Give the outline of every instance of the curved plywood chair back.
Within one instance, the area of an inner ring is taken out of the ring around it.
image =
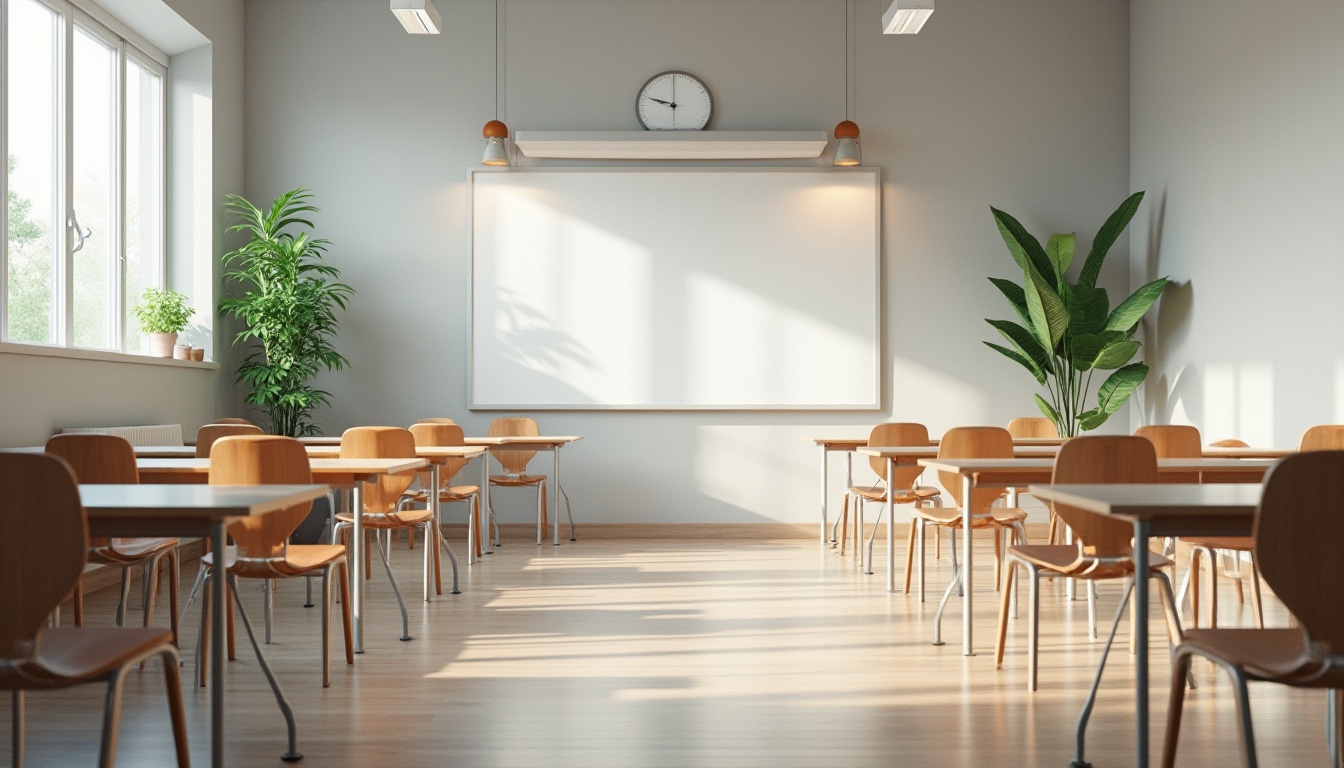
[[[1213,447],[1222,448],[1240,448],[1249,447],[1249,444],[1244,441],[1237,439],[1222,439],[1209,444]]]
[[[1059,438],[1058,430],[1054,422],[1047,418],[1041,417],[1021,417],[1012,419],[1007,425],[1007,429],[1011,437],[1015,439],[1032,438]]]
[[[487,429],[487,435],[492,437],[515,436],[536,436],[540,434],[538,425],[532,418],[500,418],[492,420]],[[491,453],[508,474],[523,474],[527,465],[535,455],[535,451],[491,449]]]
[[[1197,428],[1189,425],[1150,425],[1138,428],[1133,435],[1147,439],[1153,444],[1157,457],[1162,459],[1181,458],[1179,459],[1198,458],[1203,456],[1201,437]]]
[[[343,432],[340,448],[340,458],[416,458],[415,439],[409,430],[398,427],[354,427]],[[412,470],[407,472],[380,475],[379,480],[364,484],[364,504],[366,512],[378,514],[394,511],[400,497],[415,479],[417,472]]]
[[[211,423],[218,424],[255,425],[249,420],[237,417],[221,417],[216,419]]]
[[[1329,450],[1344,450],[1344,425],[1318,425],[1310,428],[1303,434],[1299,447],[1299,452]]]
[[[946,459],[969,458],[1014,458],[1012,438],[1006,429],[999,427],[959,427],[947,431],[940,440],[938,457]],[[969,504],[963,503],[961,475],[949,472],[939,472],[939,481],[952,497],[956,505],[974,514],[984,513],[994,501],[1006,494],[1006,490],[999,488],[976,488]]]
[[[87,526],[74,475],[68,465],[59,457],[39,454],[0,453],[0,491],[3,495],[3,512],[0,516],[0,617],[0,660],[30,658],[35,652],[39,633],[53,609],[71,592],[84,570],[88,547]]]
[[[422,422],[410,426],[410,431],[415,441],[416,446],[463,446],[465,439],[463,429],[450,421]],[[448,459],[440,470],[441,483],[445,486],[449,485],[451,479],[468,463],[468,459]]]
[[[214,485],[312,484],[312,479],[307,453],[301,442],[289,437],[261,435],[224,436],[215,442],[210,459],[209,483]],[[261,559],[283,558],[288,538],[311,511],[312,502],[305,502],[267,515],[239,519],[229,524],[228,532],[237,545],[239,557]]]
[[[129,441],[119,436],[100,434],[60,434],[49,439],[45,448],[46,452],[60,456],[71,468],[80,484],[138,484],[139,480],[134,450]]]
[[[210,458],[213,444],[218,440],[224,437],[247,435],[264,435],[263,429],[249,423],[216,423],[204,425],[198,430],[196,440],[196,458]]]
[[[868,441],[868,446],[889,447],[912,446],[929,446],[929,438],[927,429],[923,424],[911,423],[884,423],[877,425],[871,430]],[[892,479],[896,490],[907,490],[914,486],[923,471],[923,467],[895,467]],[[869,462],[872,469],[879,477],[886,479],[886,459],[878,457],[869,457]]]
[[[1256,561],[1265,581],[1306,630],[1311,641],[1328,644],[1327,654],[1344,654],[1344,611],[1340,611],[1339,596],[1344,587],[1344,559],[1339,556],[1339,542],[1344,540],[1344,450],[1305,452],[1289,456],[1278,462],[1266,477],[1262,499],[1256,514],[1253,531]]]
[[[1056,458],[1052,478],[1054,484],[1158,483],[1156,448],[1151,441],[1139,436],[1084,436],[1071,439],[1062,445]],[[1077,541],[1085,554],[1096,557],[1115,558],[1132,556],[1133,526],[1128,522],[1091,513],[1061,504],[1053,504],[1054,511],[1074,532]]]
[[[457,423],[453,419],[444,417],[436,417],[432,418],[426,418],[418,419],[416,423],[429,424],[447,424],[452,425]]]

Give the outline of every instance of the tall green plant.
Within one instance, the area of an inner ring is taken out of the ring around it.
[[[991,207],[995,221],[1013,259],[1025,274],[1022,286],[1005,279],[989,278],[1007,299],[1021,321],[985,320],[1009,341],[1011,348],[988,342],[984,343],[1022,366],[1045,388],[1050,399],[1034,395],[1041,412],[1053,421],[1062,437],[1097,428],[1119,409],[1145,379],[1149,369],[1143,362],[1131,362],[1141,346],[1133,337],[1141,319],[1160,296],[1168,281],[1163,277],[1141,287],[1112,310],[1106,290],[1095,285],[1107,253],[1133,217],[1145,194],[1139,191],[1124,201],[1099,230],[1074,284],[1065,278],[1075,257],[1075,234],[1052,234],[1044,248],[1013,216]],[[1096,391],[1096,405],[1085,409],[1095,371],[1111,371]]]
[[[310,238],[307,232],[293,232],[298,227],[314,227],[305,216],[319,210],[309,203],[313,195],[303,187],[277,197],[269,210],[259,209],[240,196],[228,195],[226,208],[240,222],[227,230],[249,233],[248,243],[224,256],[225,278],[237,285],[241,292],[220,302],[220,312],[242,319],[246,327],[234,337],[234,344],[253,342],[260,344],[240,364],[237,380],[247,387],[246,401],[266,412],[273,434],[296,436],[316,433],[311,417],[313,410],[330,404],[330,393],[313,387],[311,383],[320,370],[339,370],[349,363],[331,344],[337,332],[336,308],[344,309],[354,289],[338,281],[339,270],[322,262],[328,240]]]

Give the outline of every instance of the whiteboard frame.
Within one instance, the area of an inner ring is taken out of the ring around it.
[[[681,412],[787,412],[822,411],[866,412],[882,410],[883,309],[882,304],[883,287],[882,280],[883,247],[882,234],[882,175],[879,167],[840,168],[808,166],[796,166],[634,167],[585,166],[581,167],[517,168],[470,167],[466,206],[468,245],[470,260],[468,287],[469,320],[468,411],[546,411],[557,412],[580,411]],[[804,172],[826,174],[869,175],[874,189],[874,216],[873,315],[874,319],[873,402],[858,404],[717,404],[713,405],[673,404],[549,404],[527,403],[483,403],[478,400],[475,381],[476,341],[476,262],[475,202],[477,174],[682,173],[740,173],[746,171],[763,174]]]

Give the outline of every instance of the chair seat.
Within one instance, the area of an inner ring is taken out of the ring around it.
[[[1088,567],[1086,563],[1080,565],[1078,549],[1075,545],[1020,545],[1009,547],[1009,553],[1017,556],[1038,567],[1076,578],[1097,580],[1118,578],[1134,572],[1132,561],[1125,564],[1104,565],[1084,574]],[[1150,551],[1150,571],[1172,566],[1172,561],[1157,553]]]
[[[972,528],[984,528],[994,526],[1009,526],[1016,522],[1026,521],[1027,515],[1025,510],[1018,508],[992,508],[987,514],[975,516],[972,522]],[[943,526],[960,526],[962,522],[962,510],[952,507],[923,507],[914,509],[913,514],[921,519]]]
[[[478,486],[471,485],[469,486],[454,486],[440,490],[440,501],[458,501],[476,494],[480,491]],[[414,501],[422,502],[427,500],[429,495],[427,491],[422,489],[406,496]]]
[[[547,479],[545,475],[519,475],[515,476],[503,475],[492,475],[489,479],[492,484],[504,486],[519,486],[534,485],[542,483]]]
[[[939,496],[940,492],[936,488],[920,487],[916,488],[897,491],[893,499],[893,503],[910,503]],[[871,501],[885,503],[886,499],[886,488],[882,486],[855,486],[850,488],[850,492]]]
[[[1245,537],[1180,537],[1182,542],[1195,546],[1238,551],[1252,551],[1254,544],[1253,537]]]
[[[179,538],[156,538],[130,538],[116,539],[110,544],[90,548],[88,558],[91,563],[111,565],[132,564],[177,547],[179,543]]]
[[[300,545],[292,544],[287,546],[284,559],[244,561],[240,563],[237,559],[237,546],[226,546],[225,558],[226,568],[230,573],[245,578],[270,578],[299,576],[322,568],[347,556],[346,546],[317,544],[311,545]],[[213,552],[202,555],[202,563],[208,568],[213,568]]]
[[[433,518],[429,509],[409,509],[394,513],[389,513],[385,515],[365,513],[362,520],[362,525],[367,528],[387,529],[409,527],[422,524]],[[339,522],[353,523],[353,515],[343,512],[335,516]]]
[[[173,636],[169,628],[70,627],[44,629],[39,636],[38,651],[32,664],[22,666],[23,682],[15,687],[24,688],[60,687],[102,678],[127,663],[145,657],[166,646],[172,645]],[[0,674],[0,687],[7,687],[4,674]]]
[[[1182,645],[1199,649],[1202,654],[1241,666],[1252,678],[1271,679],[1281,682],[1309,687],[1336,687],[1344,684],[1344,670],[1324,676],[1318,680],[1294,682],[1291,678],[1315,675],[1322,667],[1321,658],[1309,651],[1305,633],[1299,628],[1267,629],[1235,628],[1220,629],[1190,629],[1185,631]]]

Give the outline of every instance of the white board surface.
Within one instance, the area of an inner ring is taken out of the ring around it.
[[[551,169],[472,172],[472,409],[876,409],[879,405],[880,178],[876,169]]]

